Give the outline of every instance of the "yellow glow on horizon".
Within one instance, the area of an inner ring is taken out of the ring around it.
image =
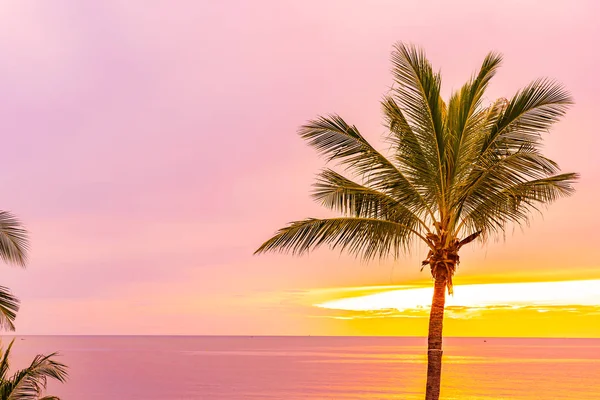
[[[546,311],[544,307],[593,306],[600,306],[600,280],[579,280],[577,281],[512,283],[488,284],[456,285],[453,296],[447,296],[446,306],[473,309],[493,309],[499,307],[519,308],[524,307],[536,307],[540,313]],[[406,311],[427,309],[431,306],[432,288],[411,288],[395,290],[388,290],[381,292],[333,300],[315,304],[316,307],[335,310],[354,311],[358,312],[388,310]]]
[[[447,297],[444,330],[446,336],[477,337],[571,337],[600,338],[600,279],[585,280],[476,284],[455,285],[455,294]],[[427,336],[429,310],[433,289],[430,283],[426,288],[420,284],[407,286],[355,287],[321,289],[310,291],[312,326],[332,335],[407,336]]]

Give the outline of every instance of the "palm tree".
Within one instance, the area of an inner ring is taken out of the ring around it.
[[[57,353],[53,353],[47,356],[37,355],[32,362],[29,367],[18,371],[9,377],[9,359],[14,339],[4,352],[0,348],[0,400],[61,400],[54,396],[41,397],[47,385],[48,378],[64,382],[68,375],[66,366],[54,360]],[[28,234],[18,219],[7,211],[0,211],[0,257],[5,262],[23,267],[26,265],[29,246]],[[11,294],[8,288],[0,285],[0,328],[15,330],[14,321],[19,308],[19,300]]]
[[[313,218],[292,222],[263,244],[256,252],[278,251],[301,255],[324,244],[367,260],[391,256],[396,258],[418,241],[425,243],[429,251],[423,265],[430,268],[434,283],[429,323],[426,400],[439,399],[442,356],[442,331],[446,290],[453,294],[453,279],[461,248],[474,240],[484,241],[503,232],[508,224],[527,224],[532,211],[574,192],[573,183],[579,176],[574,173],[561,173],[557,164],[541,153],[542,135],[563,116],[572,102],[570,95],[562,86],[549,79],[536,79],[509,99],[500,99],[485,105],[485,92],[502,61],[502,55],[492,52],[486,56],[479,71],[446,102],[440,96],[441,74],[434,72],[422,49],[398,42],[392,53],[394,85],[381,101],[391,154],[387,158],[366,141],[355,126],[347,124],[339,115],[331,115],[310,121],[299,129],[299,135],[328,160],[344,167],[350,179],[331,169],[324,169],[318,177],[312,196],[323,205],[342,214],[339,218],[317,219]]]
[[[10,367],[9,362],[10,353],[14,342],[14,339],[4,352],[0,348],[0,400],[61,400],[55,396],[47,396],[41,397],[47,386],[48,378],[56,380],[60,382],[65,382],[68,374],[66,366],[54,360],[57,353],[53,353],[46,356],[38,354],[27,368],[16,371],[12,376],[8,377],[8,372]]]
[[[25,267],[27,260],[27,255],[29,248],[29,243],[28,234],[18,219],[8,211],[0,211],[0,258],[5,262],[23,267]],[[14,321],[19,308],[19,300],[11,294],[8,288],[0,285],[0,329],[15,330]]]

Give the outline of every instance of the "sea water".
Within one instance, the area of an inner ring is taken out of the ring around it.
[[[12,367],[22,367],[37,354],[58,351],[62,354],[59,359],[70,367],[70,380],[65,384],[49,383],[48,394],[58,395],[64,400],[168,400],[200,399],[213,400],[236,399],[341,399],[423,399],[426,369],[426,339],[401,337],[226,337],[148,336],[26,336],[15,338]],[[446,338],[444,344],[444,363],[442,375],[442,399],[479,400],[529,400],[534,399],[575,400],[600,399],[600,339],[509,339],[487,338]],[[11,337],[3,337],[3,346]]]

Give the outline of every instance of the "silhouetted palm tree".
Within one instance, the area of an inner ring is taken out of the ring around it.
[[[446,289],[452,294],[452,282],[461,247],[474,240],[484,241],[502,232],[509,223],[526,224],[532,211],[574,191],[572,184],[579,177],[574,173],[561,174],[557,163],[543,156],[541,149],[542,137],[565,113],[572,100],[562,86],[548,79],[535,80],[510,98],[484,104],[484,94],[502,59],[499,54],[491,53],[486,56],[479,72],[449,98],[447,103],[440,97],[441,75],[433,70],[423,51],[415,47],[398,43],[392,54],[394,86],[382,102],[391,153],[387,158],[370,145],[354,126],[348,124],[339,116],[320,117],[301,127],[299,134],[329,161],[340,163],[352,179],[326,168],[318,178],[313,195],[317,201],[341,214],[339,218],[309,219],[293,222],[279,231],[259,248],[256,252],[279,251],[303,254],[324,244],[353,254],[366,260],[400,255],[417,240],[424,242],[430,250],[422,266],[429,266],[435,281],[429,324],[426,400],[439,399],[442,356],[442,329]]]

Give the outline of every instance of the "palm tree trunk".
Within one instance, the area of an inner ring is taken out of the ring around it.
[[[440,393],[442,358],[442,333],[445,302],[446,280],[445,276],[441,276],[435,279],[433,299],[430,313],[428,343],[428,362],[426,392],[425,400],[438,400]]]

